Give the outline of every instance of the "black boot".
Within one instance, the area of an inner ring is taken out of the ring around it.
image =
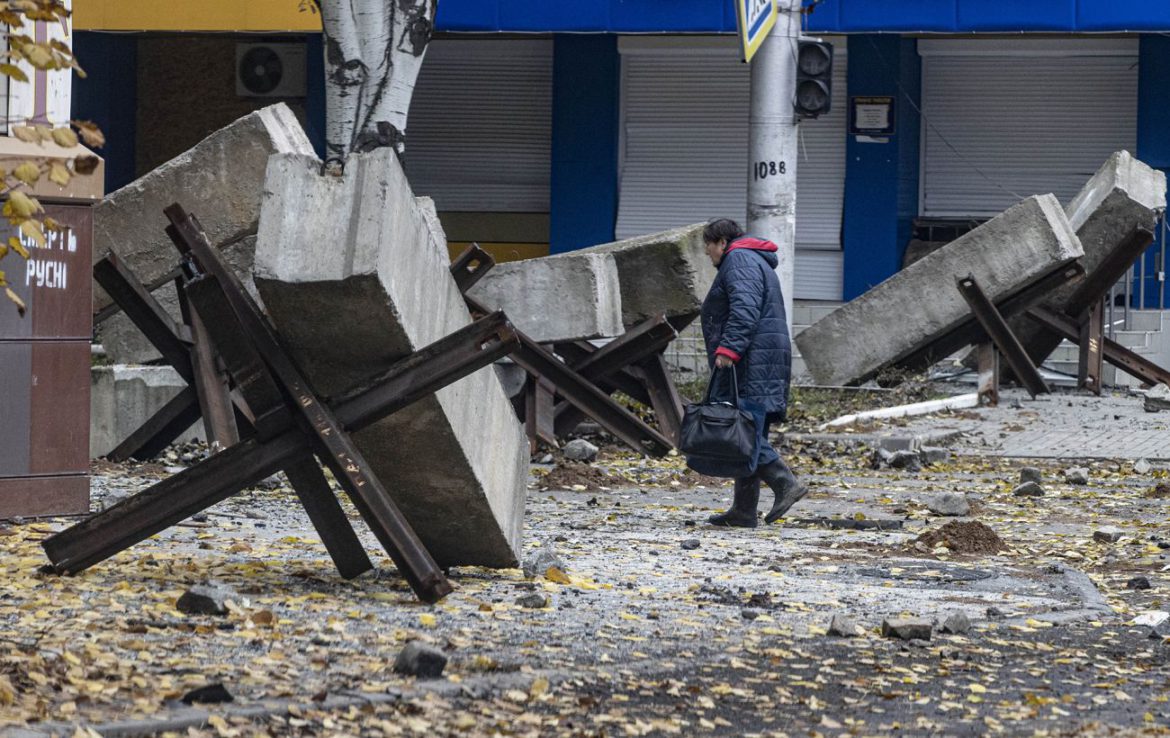
[[[765,523],[770,524],[783,517],[791,507],[808,493],[808,486],[799,482],[791,471],[781,459],[777,459],[767,465],[759,468],[757,475],[775,492],[775,500],[771,510],[765,515]]]
[[[708,522],[713,525],[722,526],[752,528],[757,527],[757,509],[760,491],[760,481],[757,477],[735,479],[735,485],[733,506],[725,512],[709,517]]]

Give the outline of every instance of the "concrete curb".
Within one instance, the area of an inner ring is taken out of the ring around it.
[[[1014,618],[1003,621],[1008,624],[1024,624],[1029,619],[1061,625],[1096,619],[1116,614],[1090,578],[1083,572],[1061,563],[1054,563],[1049,566],[1049,572],[1061,574],[1065,580],[1065,588],[1076,595],[1081,600],[1081,606],[1074,609],[1028,616],[1021,618]]]

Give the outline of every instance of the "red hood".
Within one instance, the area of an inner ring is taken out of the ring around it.
[[[727,248],[727,252],[737,249],[747,249],[766,252],[778,252],[778,246],[770,241],[745,236],[738,239],[731,243]]]

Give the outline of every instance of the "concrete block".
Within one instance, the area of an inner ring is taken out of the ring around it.
[[[105,456],[186,387],[186,383],[172,368],[160,366],[142,366],[112,365],[94,367],[91,371],[91,416],[90,457],[95,458]],[[204,439],[203,423],[199,421],[177,439],[179,443]]]
[[[910,266],[815,323],[796,337],[797,346],[817,384],[844,385],[862,382],[876,375],[880,370],[945,335],[970,316],[969,307],[956,288],[956,278],[972,275],[993,302],[1008,297],[1082,255],[1080,243],[1057,199],[1052,194],[1029,197],[997,217]]]
[[[342,177],[322,177],[316,157],[277,154],[270,159],[256,252],[255,279],[273,323],[318,392],[328,396],[348,389],[388,367],[394,361],[471,323],[470,315],[449,272],[449,257],[412,194],[393,150],[385,149],[351,158]],[[526,437],[492,367],[488,367],[354,435],[358,446],[429,550],[442,565],[514,566],[518,561],[529,458]]]
[[[514,325],[538,342],[568,341],[618,336],[624,332],[621,298],[616,260],[611,253],[575,253],[497,264],[471,289],[471,294],[490,308],[504,310]]]
[[[1084,254],[1081,261],[1087,273],[1094,272],[1136,227],[1144,227],[1154,231],[1159,211],[1166,209],[1166,174],[1149,166],[1124,151],[1113,153],[1064,210],[1081,243]],[[1033,361],[1039,363],[1047,358],[1061,342],[1062,336],[1046,330],[1024,317],[1018,316],[1010,322]],[[1043,305],[1063,315],[1078,285],[1072,284],[1053,291]]]
[[[704,224],[696,224],[576,251],[573,255],[596,254],[609,254],[613,256],[618,273],[623,321],[627,328],[664,312],[669,318],[698,313],[717,272],[706,254],[702,237]]]
[[[248,238],[256,234],[268,156],[282,152],[312,155],[314,149],[292,111],[283,102],[254,112],[217,131],[181,155],[109,195],[94,208],[94,261],[113,250],[146,285],[168,274],[178,263],[178,254],[166,234],[163,209],[176,201],[198,216],[212,243],[223,249],[233,245],[241,276],[249,274],[253,241]],[[157,358],[157,354],[124,317],[119,315],[101,326],[99,336],[110,357],[118,363],[137,363]],[[94,296],[95,310],[107,306],[109,296],[95,285]],[[177,317],[178,313],[172,287],[162,298]]]

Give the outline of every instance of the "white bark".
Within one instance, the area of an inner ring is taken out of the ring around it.
[[[403,150],[410,100],[433,28],[437,0],[318,0],[325,36],[326,104],[326,161],[343,164],[350,153],[392,145],[400,154]]]

